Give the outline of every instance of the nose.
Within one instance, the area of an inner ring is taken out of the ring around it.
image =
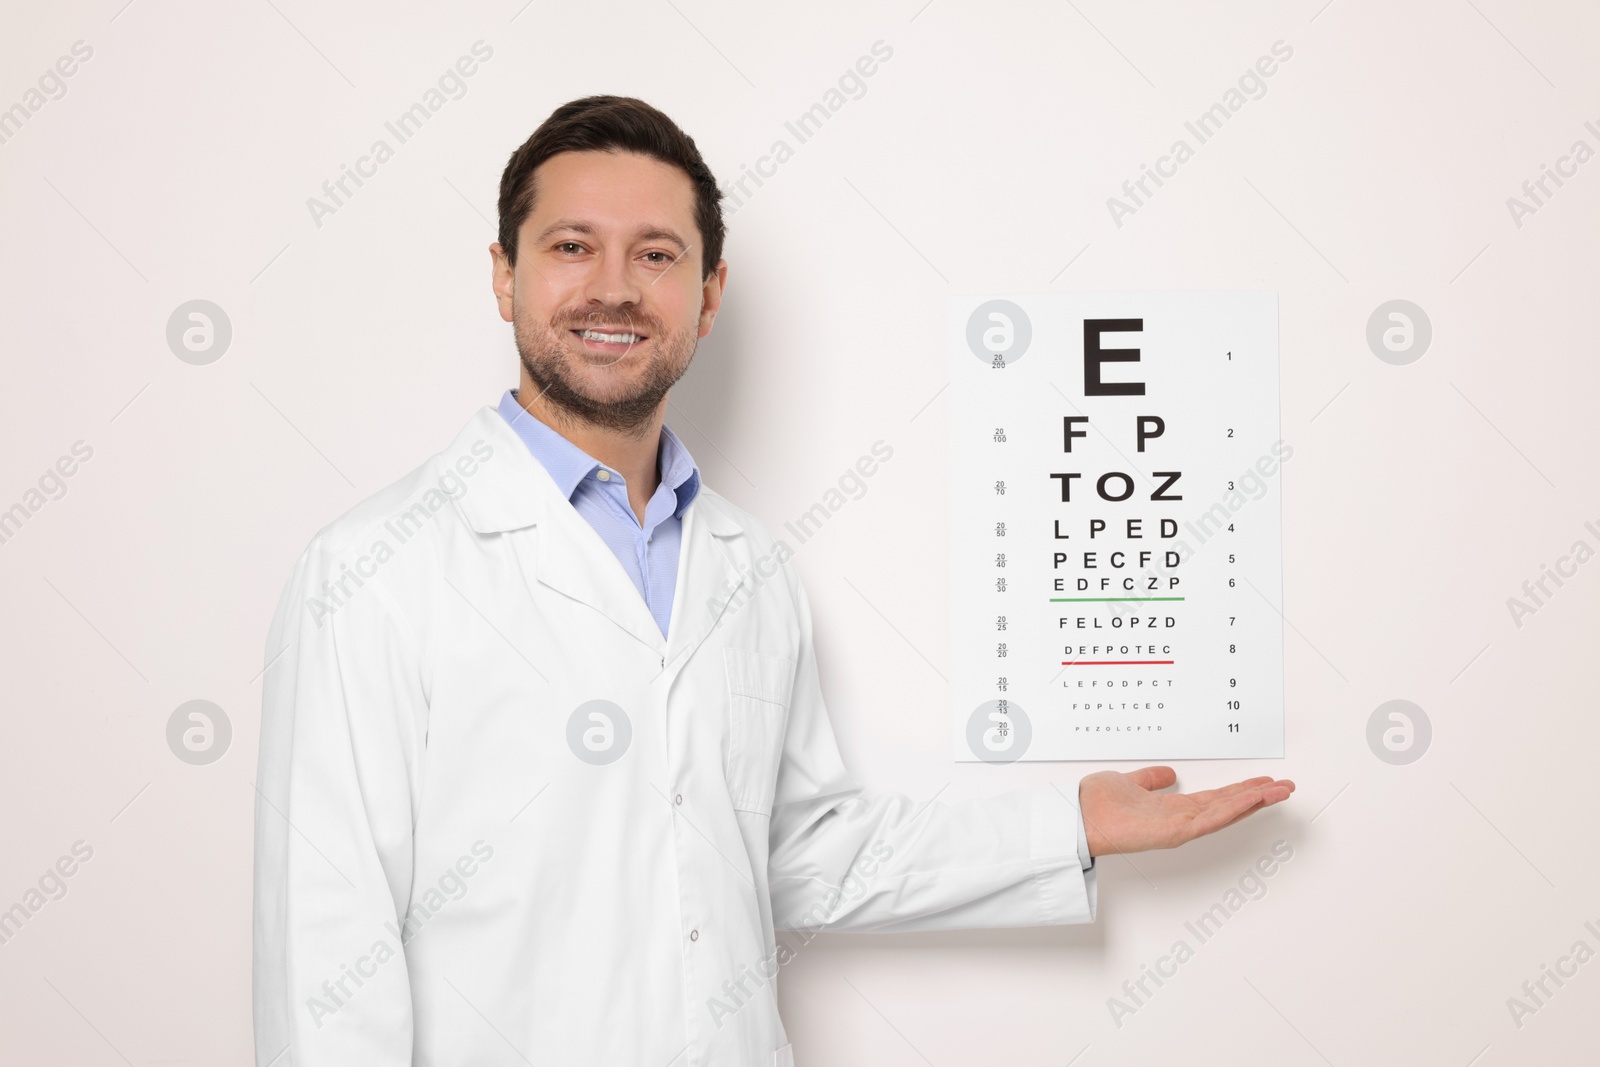
[[[637,305],[642,298],[642,290],[637,273],[632,266],[626,251],[614,249],[608,246],[594,260],[594,267],[586,280],[583,296],[592,304],[596,303],[612,307],[623,305]]]

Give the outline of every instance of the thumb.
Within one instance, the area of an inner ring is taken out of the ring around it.
[[[1176,783],[1176,774],[1173,768],[1163,765],[1142,768],[1127,773],[1127,777],[1135,784],[1148,790],[1157,790],[1166,788]]]

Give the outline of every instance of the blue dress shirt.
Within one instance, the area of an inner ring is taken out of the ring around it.
[[[700,491],[700,474],[685,445],[667,426],[662,426],[658,463],[660,483],[646,505],[644,521],[641,525],[629,502],[627,486],[621,474],[605,466],[521,407],[513,390],[506,391],[497,410],[552,478],[561,492],[608,546],[644,599],[663,636],[667,634],[673,604],[681,541],[681,516]]]

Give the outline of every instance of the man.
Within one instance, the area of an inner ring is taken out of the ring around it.
[[[841,763],[821,695],[807,600],[782,547],[756,521],[704,486],[690,453],[663,423],[668,393],[713,325],[728,276],[716,185],[691,140],[662,113],[634,99],[596,96],[561,106],[511,158],[501,181],[499,242],[491,246],[494,294],[521,356],[520,386],[477,414],[445,451],[320,531],[295,566],[268,636],[256,822],[255,1007],[258,1065],[386,1067],[490,1063],[762,1065],[794,1062],[776,1007],[775,974],[794,949],[776,930],[921,930],[1087,922],[1095,918],[1095,855],[1177,846],[1288,797],[1294,784],[1262,777],[1190,796],[1154,793],[1176,781],[1170,767],[1087,775],[1075,791],[1030,788],[975,802],[914,804],[899,795],[866,796]]]

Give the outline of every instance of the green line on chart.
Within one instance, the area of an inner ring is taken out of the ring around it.
[[[1174,596],[1172,597],[1097,597],[1075,598],[1050,598],[1049,602],[1053,603],[1068,602],[1124,602],[1135,601],[1139,602],[1150,601],[1184,601],[1186,597]]]

